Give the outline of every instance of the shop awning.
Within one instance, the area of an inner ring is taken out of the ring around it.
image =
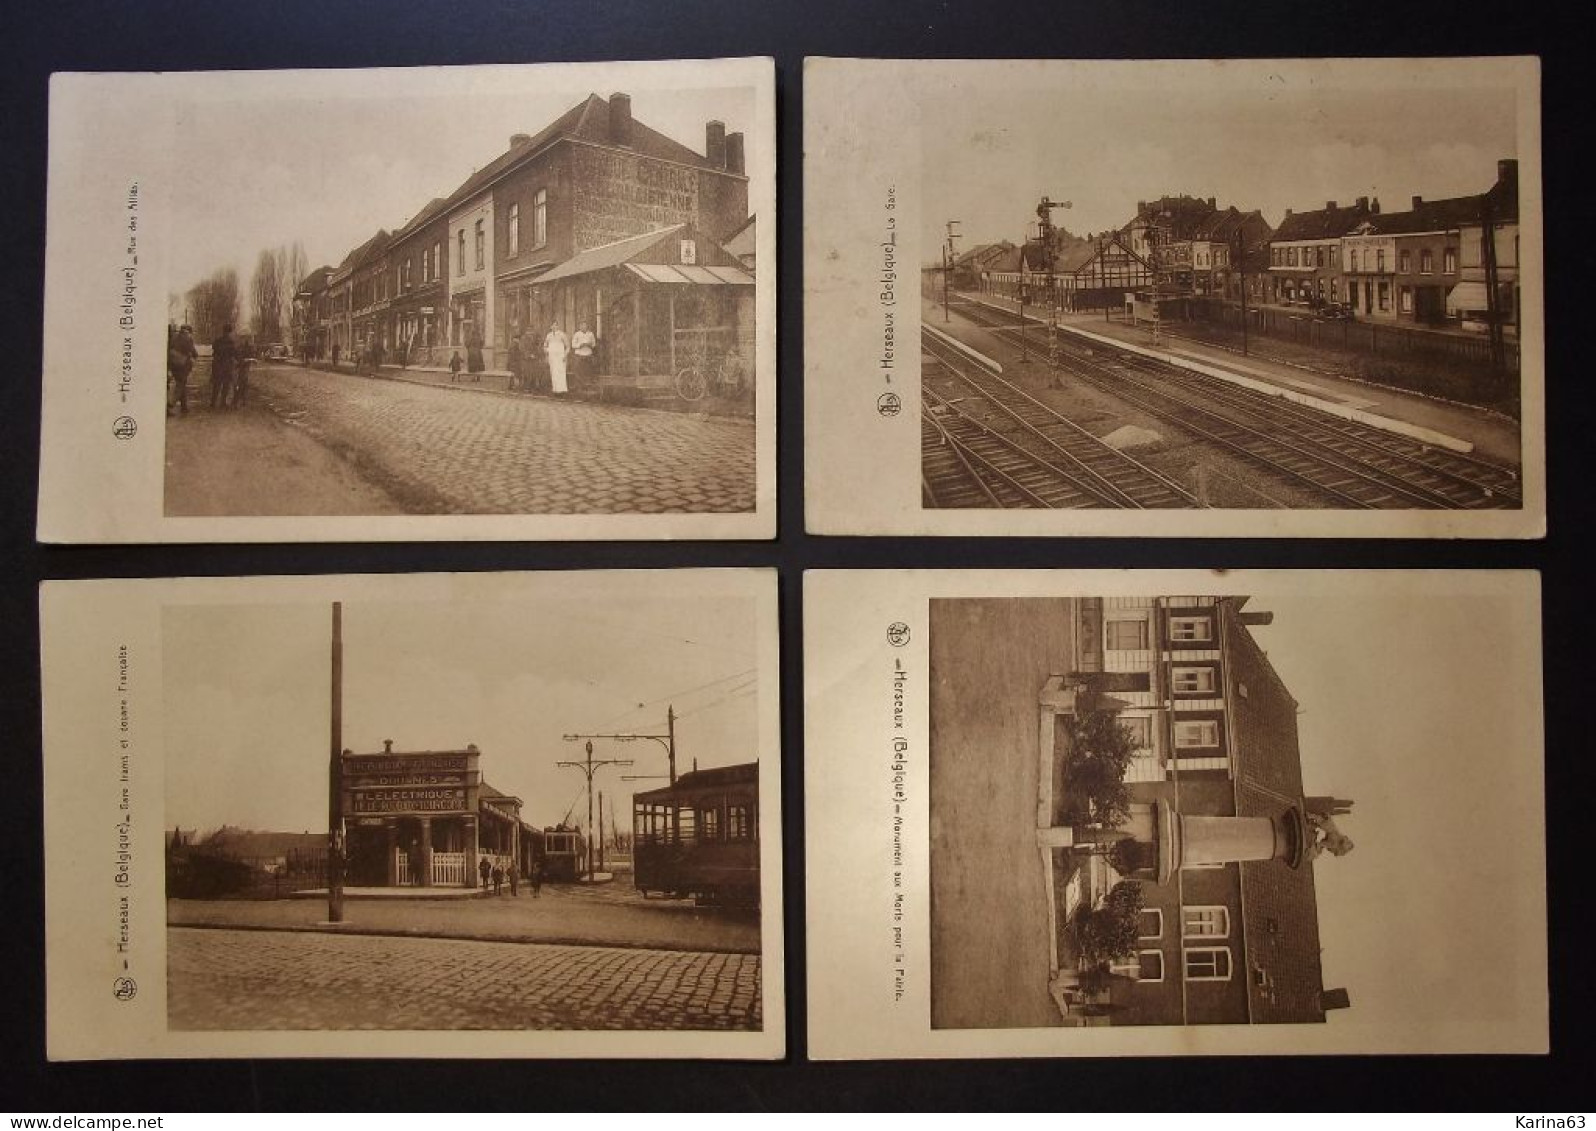
[[[627,263],[627,269],[646,281],[657,283],[753,286],[755,279],[742,269],[724,266],[701,266],[681,264],[649,264]]]
[[[1454,286],[1448,294],[1446,302],[1447,312],[1470,310],[1489,310],[1489,298],[1486,286],[1481,282],[1463,282]]]
[[[533,280],[540,285],[557,280],[620,266],[632,258],[652,249],[655,245],[686,228],[686,224],[680,224],[627,238],[582,252]]]

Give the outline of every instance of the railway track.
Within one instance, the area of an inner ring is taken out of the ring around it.
[[[1076,509],[1089,508],[1165,508],[1198,506],[1198,501],[1179,484],[1102,441],[927,329],[922,331],[922,350],[932,363],[923,373],[922,491],[928,506]]]
[[[1343,506],[1370,509],[1501,509],[1522,505],[1521,486],[1513,470],[1473,457],[1436,448],[1420,442],[1108,345],[1084,341],[1064,330],[1057,337],[1057,362],[1068,371],[1154,417],[1171,422],[1202,439],[1337,500]],[[1020,332],[1011,319],[979,302],[966,302],[963,312],[974,321],[1008,338]]]

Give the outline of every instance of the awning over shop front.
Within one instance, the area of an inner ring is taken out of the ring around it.
[[[1489,310],[1489,299],[1486,284],[1479,282],[1463,282],[1454,286],[1448,294],[1445,307],[1449,313],[1470,310]]]
[[[753,286],[755,282],[753,277],[741,269],[721,266],[700,266],[680,264],[649,264],[627,263],[627,269],[646,281],[661,283]]]
[[[538,285],[592,272],[621,266],[633,258],[642,256],[665,239],[685,229],[685,223],[631,237],[581,252],[534,280]]]

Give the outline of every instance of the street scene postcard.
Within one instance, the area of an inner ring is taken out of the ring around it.
[[[784,1053],[777,582],[770,569],[48,582],[42,587],[48,1056],[54,1060],[196,1057],[583,1057],[779,1059]]]
[[[1539,577],[1532,572],[1176,571],[993,571],[812,571],[805,575],[805,849],[809,1054],[817,1058],[1487,1053],[1548,1051],[1548,958]]]
[[[39,539],[48,542],[116,542],[770,538],[775,536],[775,197],[774,66],[769,58],[661,62],[351,70],[53,75],[51,93]]]
[[[1107,61],[806,60],[804,104],[806,528],[821,534],[1460,537],[1536,538],[1545,535],[1544,344],[1538,59],[1509,58]]]

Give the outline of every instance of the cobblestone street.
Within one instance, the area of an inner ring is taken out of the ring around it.
[[[360,1029],[408,1030],[480,1029],[760,1030],[760,959],[754,955],[280,932],[169,928],[168,933],[168,1022],[177,1030]]]
[[[284,366],[260,366],[252,376],[252,400],[270,409],[281,421],[345,459],[355,471],[413,513],[553,514],[694,512],[750,512],[755,506],[755,427],[751,420],[693,416],[625,407],[443,388]],[[206,428],[208,415],[202,412],[171,422],[175,428]],[[173,467],[168,474],[206,476],[206,467]]]

